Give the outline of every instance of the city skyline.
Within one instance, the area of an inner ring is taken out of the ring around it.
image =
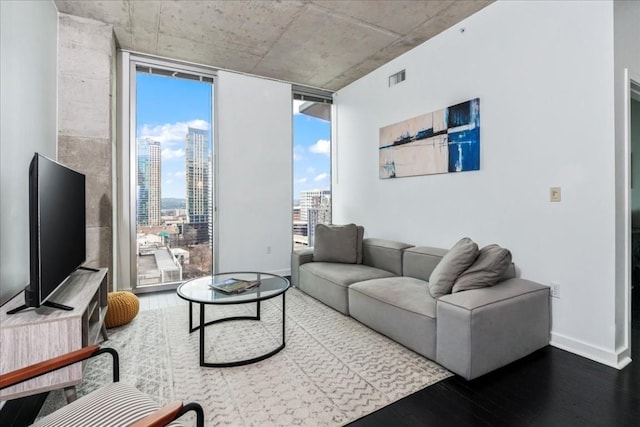
[[[162,183],[161,192],[163,198],[175,198],[186,199],[185,163],[186,139],[189,127],[207,131],[212,151],[213,134],[210,123],[212,108],[212,84],[196,81],[141,73],[137,73],[137,116],[136,120],[137,138],[148,138],[159,143],[162,157],[161,179]],[[293,101],[293,129],[294,133],[293,160],[293,199],[298,199],[302,190],[330,190],[330,122],[297,113],[300,101]]]

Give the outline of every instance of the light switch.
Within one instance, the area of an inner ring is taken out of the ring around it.
[[[553,202],[560,202],[561,200],[561,187],[550,187],[550,201]]]

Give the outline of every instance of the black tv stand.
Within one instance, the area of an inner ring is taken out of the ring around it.
[[[62,304],[49,301],[46,301],[42,304],[45,306],[53,308],[58,309],[69,311],[73,310],[75,308],[73,307]]]
[[[41,305],[53,308],[62,310],[69,311],[73,310],[74,308],[69,306],[49,301],[46,301]],[[7,312],[8,316],[9,315],[17,313],[23,310],[28,308],[32,308],[25,304],[8,311]]]

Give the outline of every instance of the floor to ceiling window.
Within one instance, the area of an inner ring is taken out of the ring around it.
[[[129,181],[129,225],[130,258],[129,273],[132,288],[139,291],[157,290],[175,286],[185,280],[210,275],[214,269],[214,208],[213,101],[213,76],[181,68],[178,64],[133,59],[131,63],[129,79]]]
[[[294,161],[293,172],[293,242],[294,248],[313,246],[315,228],[316,224],[331,224],[331,100],[329,96],[322,97],[315,94],[311,96],[294,91],[293,102],[293,157]]]

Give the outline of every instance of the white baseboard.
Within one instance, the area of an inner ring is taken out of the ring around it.
[[[631,362],[629,347],[620,349],[614,352],[608,350],[576,339],[552,332],[550,345],[570,352],[616,369],[622,369]]]

